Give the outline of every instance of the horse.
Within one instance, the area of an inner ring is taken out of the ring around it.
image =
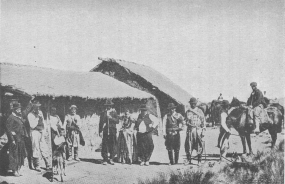
[[[203,111],[205,117],[209,115],[210,115],[210,106],[208,104],[204,103],[200,103],[196,106]]]
[[[266,104],[266,106],[271,107],[275,107],[282,113],[283,129],[284,127],[284,107],[277,102],[276,104],[276,102],[270,103],[270,99],[269,99],[266,97],[264,97],[264,100]]]
[[[213,100],[211,103],[211,105],[209,109],[209,118],[212,123],[213,127],[214,126],[218,125],[216,124],[220,122],[220,112],[222,108],[221,103],[222,105],[222,102],[217,100]]]
[[[247,142],[250,154],[252,154],[251,142],[251,138],[250,135],[253,131],[255,128],[253,113],[253,110],[249,108],[246,106],[236,98],[233,98],[232,102],[230,103],[230,107],[233,108],[227,118],[227,122],[228,126],[235,128],[239,134],[240,135],[243,147],[243,153],[247,153],[246,148],[246,142]],[[282,130],[282,114],[277,108],[273,107],[269,107],[265,109],[267,111],[268,117],[267,121],[260,124],[260,132],[262,132],[266,130],[268,130],[270,134],[272,139],[272,143],[271,147],[272,149],[275,145],[277,137],[277,133],[280,133]]]

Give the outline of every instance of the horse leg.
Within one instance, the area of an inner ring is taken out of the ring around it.
[[[245,136],[240,135],[242,136],[240,136],[242,143],[243,149],[243,153],[246,153],[247,152],[246,147]]]
[[[275,148],[274,147],[276,143],[277,137],[277,133],[275,129],[274,128],[273,126],[271,129],[268,129],[271,136],[272,142],[271,148]]]
[[[249,149],[249,153],[252,154],[253,153],[252,150],[251,143],[251,139],[250,134],[246,134],[246,138]]]

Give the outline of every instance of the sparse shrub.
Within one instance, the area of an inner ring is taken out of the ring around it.
[[[205,174],[201,171],[194,171],[189,169],[183,172],[173,172],[166,174],[160,175],[156,178],[152,180],[140,181],[139,184],[184,184],[188,183],[203,184],[226,183],[233,183],[242,184],[253,183],[268,184],[266,183],[275,184],[284,184],[284,139],[275,148],[267,152],[263,151],[258,151],[256,155],[254,155],[252,159],[254,162],[245,164],[240,164],[232,163],[234,164],[225,165],[220,171],[213,173],[215,172],[207,171]]]

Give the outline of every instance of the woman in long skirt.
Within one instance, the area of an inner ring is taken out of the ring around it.
[[[122,118],[123,119],[122,126],[121,130],[119,131],[118,144],[118,162],[131,164],[136,161],[137,161],[137,143],[136,138],[134,134],[134,131],[135,119],[131,117],[131,115],[129,111],[127,110]]]

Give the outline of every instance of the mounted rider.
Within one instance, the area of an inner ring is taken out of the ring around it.
[[[223,101],[223,97],[221,92],[219,98],[218,96],[218,101],[222,102]]]
[[[247,105],[254,110],[253,113],[254,117],[255,127],[254,133],[260,133],[260,127],[259,129],[261,122],[262,124],[262,117],[263,109],[265,104],[264,99],[262,92],[258,89],[257,88],[257,83],[255,82],[251,82],[250,85],[253,91],[252,92],[249,98],[248,97]]]

